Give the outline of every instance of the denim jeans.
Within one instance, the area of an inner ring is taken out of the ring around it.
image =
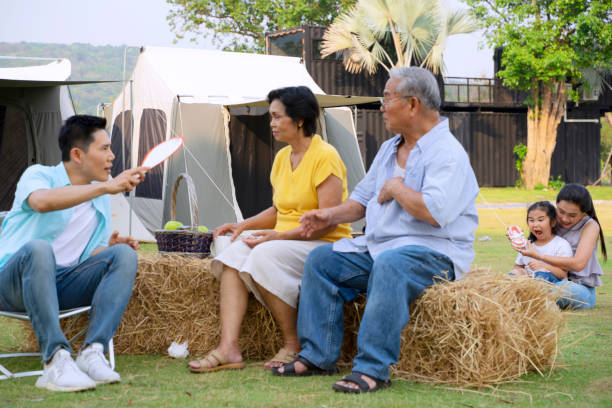
[[[79,264],[69,267],[56,266],[54,255],[50,244],[42,240],[33,240],[25,245],[7,261],[0,271],[0,309],[6,311],[27,312],[38,341],[44,362],[49,361],[55,352],[61,347],[71,352],[70,346],[60,328],[58,315],[61,310],[91,305],[89,324],[84,346],[96,342],[101,343],[105,348],[117,329],[132,292],[137,268],[137,255],[130,247],[124,244],[115,245],[102,251]]]
[[[534,274],[534,278],[536,279],[540,279],[554,284],[563,281],[555,276],[555,275],[548,271],[535,271]]]
[[[554,284],[555,286],[560,287],[560,296],[557,300],[557,305],[562,309],[571,309],[575,310],[582,309],[588,309],[593,308],[596,302],[596,298],[595,289],[581,284],[570,281],[560,281]]]
[[[367,292],[367,302],[358,333],[358,353],[354,360],[353,371],[360,372],[374,378],[385,380],[389,378],[389,365],[397,362],[400,350],[401,332],[409,320],[409,306],[427,287],[432,285],[436,276],[454,281],[454,271],[452,261],[444,255],[422,246],[405,246],[384,252],[374,261],[368,253],[346,253],[333,251],[332,243],[315,248],[306,259],[300,295],[298,314],[298,334],[302,348],[300,355],[322,369],[332,369],[340,355],[343,332],[343,304],[353,299],[361,292]]]
[[[557,305],[562,309],[572,309],[576,310],[581,309],[589,309],[594,307],[596,298],[595,293],[595,289],[570,281],[559,279],[550,272],[546,271],[536,271],[534,274],[534,278],[541,279],[551,283],[560,289],[559,295],[562,296],[557,299]]]

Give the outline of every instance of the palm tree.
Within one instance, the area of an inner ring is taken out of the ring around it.
[[[349,72],[358,73],[365,69],[370,74],[375,73],[379,65],[388,71],[393,67],[417,64],[428,68],[436,74],[444,70],[443,54],[447,39],[451,35],[474,32],[477,27],[471,16],[461,9],[448,12],[443,11],[440,0],[360,0],[353,8],[337,17],[323,35],[322,55],[326,56],[338,52],[342,53],[345,67]]]

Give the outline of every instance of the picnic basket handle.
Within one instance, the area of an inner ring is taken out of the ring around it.
[[[180,181],[184,179],[187,187],[188,196],[189,200],[189,205],[191,220],[191,226],[193,231],[197,230],[198,222],[198,206],[197,197],[196,193],[195,186],[191,177],[186,173],[181,173],[177,178],[174,183],[172,194],[171,207],[171,219],[176,221],[176,198],[178,191]]]

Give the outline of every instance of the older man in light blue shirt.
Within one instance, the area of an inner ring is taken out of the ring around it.
[[[371,392],[390,386],[389,365],[397,362],[400,350],[401,332],[408,321],[410,303],[438,279],[457,280],[467,272],[474,257],[473,242],[478,220],[475,204],[478,186],[466,152],[449,130],[448,121],[439,116],[440,97],[437,82],[430,72],[421,68],[393,68],[385,88],[381,109],[387,129],[398,134],[382,145],[368,172],[345,203],[336,207],[312,211],[302,216],[302,231],[306,237],[318,230],[343,222],[351,222],[366,216],[365,235],[352,239],[346,239],[314,249],[306,260],[299,303],[298,330],[302,349],[297,360],[272,371],[278,375],[298,376],[335,373],[342,342],[343,303],[352,300],[361,292],[367,292],[367,303],[358,334],[358,354],[354,360],[353,373],[332,385],[336,391],[354,393]]]

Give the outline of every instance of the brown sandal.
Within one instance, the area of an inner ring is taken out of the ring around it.
[[[215,350],[213,350],[204,358],[200,360],[196,360],[200,363],[200,367],[197,368],[189,366],[190,371],[193,373],[198,373],[213,372],[223,370],[241,369],[245,367],[245,362],[233,363],[228,363],[228,360],[218,352]],[[207,363],[207,367],[203,365]]]
[[[275,363],[285,364],[290,363],[298,358],[298,353],[285,348],[281,348],[272,359],[270,359],[267,363],[263,364],[266,369],[271,369],[275,367],[274,365],[267,365]]]

